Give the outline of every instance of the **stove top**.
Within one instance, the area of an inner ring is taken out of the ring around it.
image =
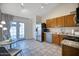
[[[79,37],[69,36],[64,36],[64,39],[74,41],[79,42]]]

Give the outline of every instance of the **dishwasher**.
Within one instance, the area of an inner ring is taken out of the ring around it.
[[[50,32],[46,32],[46,42],[51,43],[52,43],[53,39],[52,41],[52,33]]]

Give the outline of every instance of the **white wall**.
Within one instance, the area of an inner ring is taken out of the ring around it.
[[[36,17],[35,17],[31,19],[32,21],[32,27],[33,39],[36,39]]]
[[[75,11],[78,6],[77,3],[62,3],[60,4],[53,9],[51,10],[53,11],[49,11],[51,12],[47,15],[46,16],[44,19],[45,20],[51,18],[53,18],[63,16],[69,14],[71,13],[69,12]]]
[[[42,16],[36,16],[36,24],[42,23]]]

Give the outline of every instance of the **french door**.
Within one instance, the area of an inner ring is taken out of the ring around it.
[[[11,22],[10,29],[10,33],[11,39],[17,41],[18,40],[22,40],[24,37],[24,23],[20,22]]]

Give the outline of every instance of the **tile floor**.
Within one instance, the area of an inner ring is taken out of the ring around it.
[[[14,45],[15,49],[16,47],[22,49],[22,55],[25,56],[61,56],[61,46],[59,46],[57,45],[44,42],[40,42],[35,40],[22,40],[24,41],[20,41],[15,44]]]

